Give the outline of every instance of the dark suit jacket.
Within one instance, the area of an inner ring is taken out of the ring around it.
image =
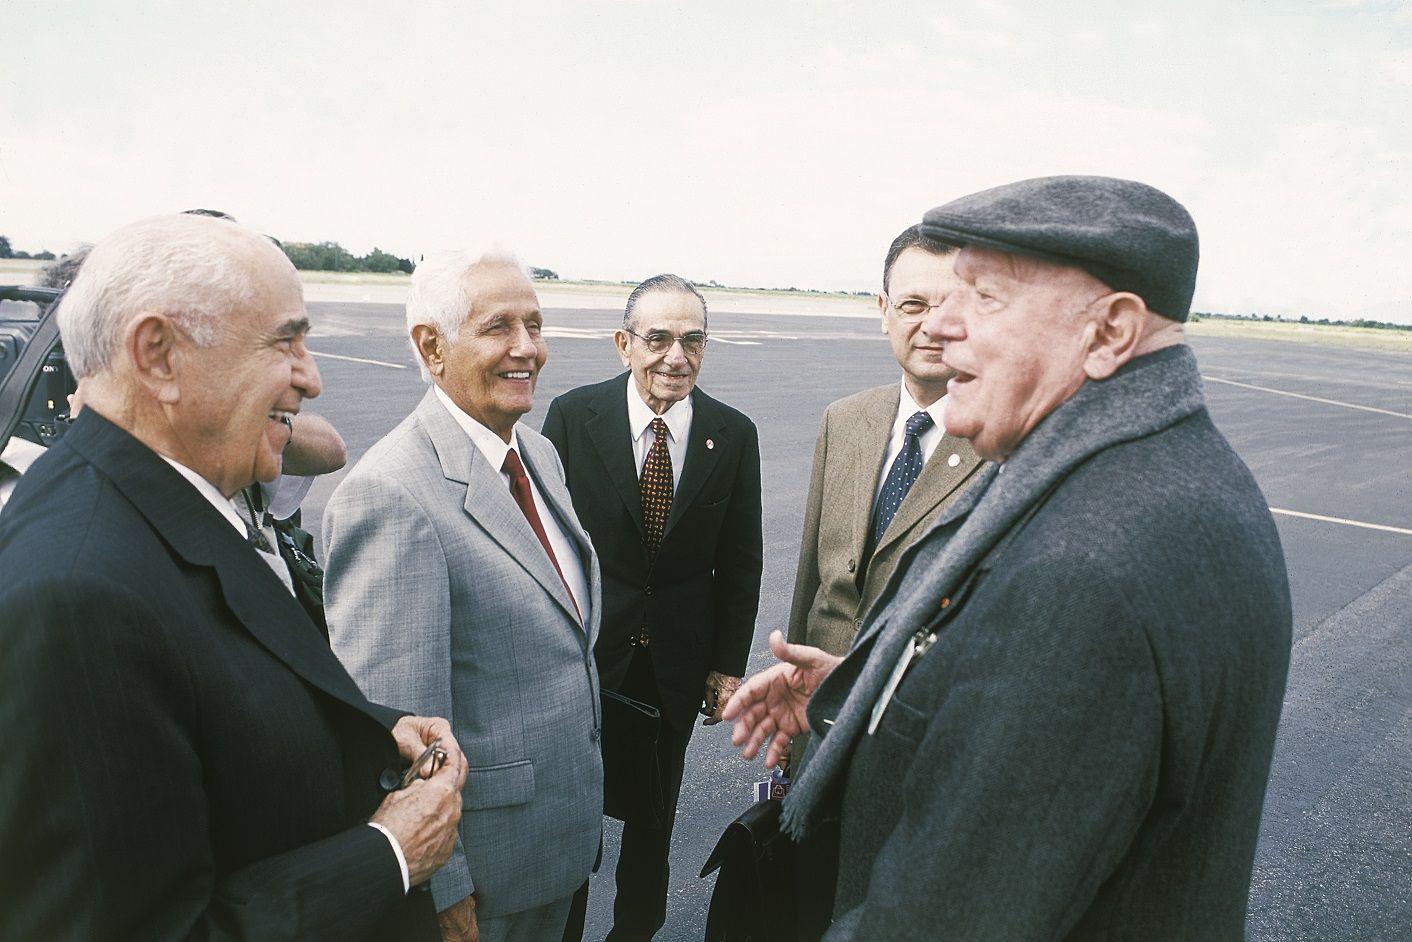
[[[600,557],[603,579],[603,619],[595,654],[604,688],[616,689],[624,678],[634,650],[629,641],[646,623],[652,631],[651,655],[665,717],[677,726],[690,723],[702,701],[705,677],[710,669],[732,676],[743,676],[757,613],[762,564],[760,460],[756,427],[746,416],[697,389],[692,392],[693,416],[684,467],[677,469],[678,483],[663,540],[655,558],[646,548],[639,487],[627,412],[628,372],[603,382],[573,390],[553,400],[542,429],[559,451],[575,510]]]
[[[178,473],[130,435],[90,409],[22,480],[0,523],[0,728],[5,729],[6,757],[0,764],[0,939],[437,938],[430,894],[417,890],[404,897],[397,860],[385,837],[364,823],[383,797],[380,776],[400,764],[389,730],[398,714],[367,702],[289,592],[225,519]]]

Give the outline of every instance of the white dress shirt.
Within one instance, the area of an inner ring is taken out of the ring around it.
[[[585,625],[589,623],[591,602],[584,566],[575,543],[564,531],[552,509],[545,500],[528,463],[523,461],[523,454],[518,442],[517,428],[512,430],[511,440],[508,444],[494,432],[461,410],[440,387],[434,385],[435,394],[503,481],[508,492],[510,485],[510,476],[501,470],[507,453],[512,447],[519,453],[530,483],[533,501],[561,572]]]
[[[922,451],[924,463],[929,461],[944,433],[944,416],[946,396],[944,395],[924,410],[914,401],[903,380],[898,411],[893,424],[883,465],[875,493],[875,502],[903,445],[907,420],[918,411],[927,411],[934,423],[919,436],[919,445]]]
[[[627,384],[627,402],[629,425],[632,438],[636,469],[639,477],[648,454],[657,437],[650,427],[654,418],[663,418],[668,430],[668,451],[672,466],[674,492],[681,479],[681,470],[684,466],[693,414],[692,399],[690,395],[674,403],[661,415],[655,414],[643,399],[633,378],[629,377]]]
[[[244,522],[236,510],[231,500],[224,497],[216,487],[196,472],[164,455],[158,455],[192,485],[236,530],[244,538],[248,538],[248,533]],[[398,840],[386,827],[374,822],[368,822],[368,825],[381,833],[386,837],[394,853],[399,866],[405,895],[410,889],[410,874],[404,853]]]

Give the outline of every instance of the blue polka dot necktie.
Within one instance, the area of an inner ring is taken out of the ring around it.
[[[875,508],[872,541],[874,546],[878,545],[900,506],[921,472],[925,461],[919,439],[922,434],[934,424],[932,418],[926,411],[918,411],[907,419],[901,450],[893,462],[885,480]]]

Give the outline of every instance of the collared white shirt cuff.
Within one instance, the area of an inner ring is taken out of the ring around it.
[[[385,835],[395,854],[400,869],[404,891],[404,895],[410,891],[410,878],[408,866],[400,844],[393,834],[384,826],[375,822],[368,822],[368,825]]]

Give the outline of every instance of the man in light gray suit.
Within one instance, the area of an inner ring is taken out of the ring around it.
[[[445,938],[488,941],[558,937],[575,890],[588,878],[599,847],[602,797],[598,676],[592,653],[601,609],[599,565],[591,544],[575,515],[555,448],[517,419],[531,409],[535,380],[547,357],[533,285],[512,257],[494,251],[439,254],[422,262],[413,274],[406,315],[412,346],[430,389],[413,413],[368,452],[335,491],[325,511],[326,595],[331,645],[366,693],[392,706],[448,718],[469,762],[457,851],[431,883]]]

